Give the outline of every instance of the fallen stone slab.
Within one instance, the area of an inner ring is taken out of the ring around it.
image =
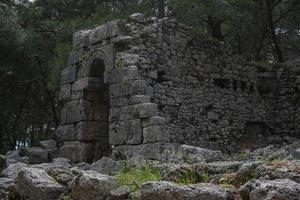
[[[32,147],[30,148],[21,149],[23,150],[20,153],[21,155],[26,156],[29,158],[29,163],[32,164],[38,164],[42,163],[49,162],[48,156],[48,152],[45,150],[41,148],[37,147]]]
[[[17,191],[20,195],[23,198],[27,200],[57,200],[62,193],[67,189],[63,186],[57,183],[55,179],[49,176],[44,170],[35,168],[24,168],[18,175],[16,179],[16,185]]]
[[[146,200],[234,200],[234,197],[231,191],[224,189],[219,186],[212,184],[202,184],[190,185],[182,186],[174,183],[168,182],[150,182],[145,184],[141,188],[141,199]]]
[[[288,179],[277,179],[275,180],[252,180],[248,182],[243,186],[241,187],[239,191],[242,198],[242,199],[253,200],[286,200],[299,200],[300,198],[300,184],[297,183]]]
[[[91,165],[91,170],[101,173],[101,174],[114,175],[123,168],[123,165],[118,161],[113,160],[107,157],[104,157],[99,160]]]
[[[117,189],[119,186],[115,177],[104,175],[94,171],[80,171],[78,175],[73,181],[70,185],[71,193],[73,200],[105,200],[108,196],[110,192],[111,191]]]

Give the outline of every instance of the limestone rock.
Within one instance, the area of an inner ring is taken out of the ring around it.
[[[118,188],[118,185],[115,177],[110,176],[101,174],[93,171],[81,171],[78,176],[74,179],[70,187],[72,192],[72,198],[75,200],[105,200],[108,196],[110,192],[110,191],[114,190]]]
[[[300,183],[300,162],[293,162],[285,161],[281,161],[281,162],[270,164],[272,165],[261,165],[257,167],[255,171],[258,176],[263,177],[267,176],[271,179],[289,179],[294,181],[298,183]]]
[[[0,178],[0,199],[17,199],[17,195],[19,195],[16,193],[15,182],[13,179],[7,178]]]
[[[38,147],[32,147],[30,148],[26,148],[21,151],[21,154],[28,157],[29,159],[29,163],[32,164],[37,164],[42,163],[49,162],[48,156],[48,152],[45,150]]]
[[[57,200],[60,195],[66,190],[66,188],[59,184],[43,170],[42,169],[30,168],[24,168],[19,174],[16,179],[16,187],[18,192],[21,196],[22,197],[27,200]]]
[[[204,148],[196,147],[188,145],[181,145],[179,148],[179,152],[180,152],[187,162],[191,163],[204,162],[210,162],[223,160],[225,159],[224,155],[222,155],[221,151],[205,149]]]
[[[228,190],[226,190],[216,185],[212,184],[198,184],[194,185],[182,186],[169,182],[151,182],[143,185],[141,189],[141,199],[146,200],[201,200],[205,199],[214,200],[234,200],[233,194]]]
[[[51,140],[40,141],[40,146],[45,149],[52,149],[57,147],[57,142],[55,140],[51,139]]]
[[[110,192],[109,198],[107,199],[112,200],[130,200],[131,198],[130,199],[130,194],[132,191],[133,190],[129,187],[125,186],[122,186]]]
[[[98,172],[102,174],[113,175],[115,174],[122,169],[123,166],[119,161],[115,161],[107,157],[104,157],[99,160],[91,165],[91,170]]]
[[[13,151],[11,151],[7,152],[6,157],[6,166],[8,166],[15,163],[27,163],[28,165],[29,161],[28,157],[22,157],[20,156],[20,152],[17,150]]]
[[[52,161],[52,163],[63,166],[69,168],[71,168],[72,167],[71,162],[71,160],[67,158],[60,157],[55,159]]]
[[[7,168],[2,171],[2,175],[8,178],[15,179],[16,179],[20,171],[21,171],[28,166],[27,164],[23,163],[16,163],[9,165]]]
[[[299,200],[300,198],[300,184],[297,183],[293,181],[286,179],[277,179],[275,180],[254,180],[247,182],[244,186],[240,188],[240,193],[243,199],[256,200],[272,200],[276,199],[285,200]]]

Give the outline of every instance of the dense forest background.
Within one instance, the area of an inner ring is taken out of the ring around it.
[[[76,30],[92,28],[112,19],[119,18],[127,18],[131,13],[141,12],[145,14],[159,17],[172,16],[192,27],[195,34],[201,37],[210,37],[232,46],[235,53],[250,62],[265,63],[283,62],[300,57],[300,0],[294,0],[37,0],[33,1],[23,0],[0,0],[0,120],[0,153],[27,145],[34,145],[40,140],[45,138],[54,137],[54,131],[59,122],[59,112],[60,106],[57,100],[57,94],[60,71],[67,66],[68,53],[71,49],[72,35]]]

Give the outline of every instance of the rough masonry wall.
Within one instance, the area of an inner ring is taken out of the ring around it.
[[[62,145],[61,150],[62,156],[68,157],[75,161],[90,161],[106,154],[114,146],[150,144],[160,142],[174,142],[232,151],[239,147],[248,147],[256,144],[268,137],[278,133],[286,132],[299,133],[299,104],[289,102],[292,96],[295,100],[294,93],[300,91],[295,89],[294,78],[290,75],[283,75],[276,79],[278,73],[273,73],[269,78],[257,73],[256,65],[248,64],[237,59],[233,56],[230,48],[214,40],[194,37],[191,30],[170,18],[159,19],[153,18],[146,18],[141,14],[133,14],[127,21],[115,20],[91,30],[81,31],[74,34],[73,43],[73,50],[70,54],[69,67],[62,72],[60,98],[64,105],[61,117],[61,124],[57,131],[58,138]],[[272,91],[267,95],[261,88],[265,81],[271,82]],[[287,111],[289,117],[285,118]]]
[[[218,42],[207,39],[194,39],[189,28],[181,25],[172,19],[164,19],[156,21],[153,19],[142,19],[136,22],[135,26],[130,27],[133,33],[139,33],[131,43],[129,52],[137,52],[142,59],[139,65],[139,71],[147,81],[147,84],[152,87],[151,96],[153,102],[158,104],[159,108],[159,114],[167,119],[168,128],[171,135],[171,141],[195,145],[212,148],[225,149],[233,149],[240,145],[240,142],[244,136],[244,129],[247,124],[256,123],[268,124],[268,108],[260,97],[256,87],[257,83],[257,75],[255,66],[237,61],[231,53],[231,50]],[[256,140],[255,132],[252,139]]]

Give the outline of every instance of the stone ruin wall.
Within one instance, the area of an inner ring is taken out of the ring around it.
[[[259,86],[264,79],[262,74],[258,74],[255,66],[240,61],[234,58],[229,47],[209,39],[195,39],[190,29],[169,18],[162,19],[150,18],[145,18],[141,15],[137,14],[131,16],[128,21],[116,20],[100,26],[93,30],[80,31],[74,34],[73,43],[73,50],[70,54],[68,67],[62,71],[61,80],[60,100],[64,103],[61,115],[61,124],[57,130],[58,140],[62,143],[61,154],[75,161],[90,161],[105,155],[111,146],[149,144],[159,142],[176,142],[218,149],[232,150],[237,147],[256,141],[259,135],[279,133],[292,130],[297,134],[299,118],[299,105],[291,106],[286,98],[286,93],[275,94],[273,90],[266,96]],[[289,75],[279,83],[278,88],[296,87]],[[287,109],[294,117],[287,124],[283,123]],[[272,74],[272,83],[277,81]],[[287,86],[286,82],[290,82],[291,86]],[[285,106],[280,106],[283,101]]]

